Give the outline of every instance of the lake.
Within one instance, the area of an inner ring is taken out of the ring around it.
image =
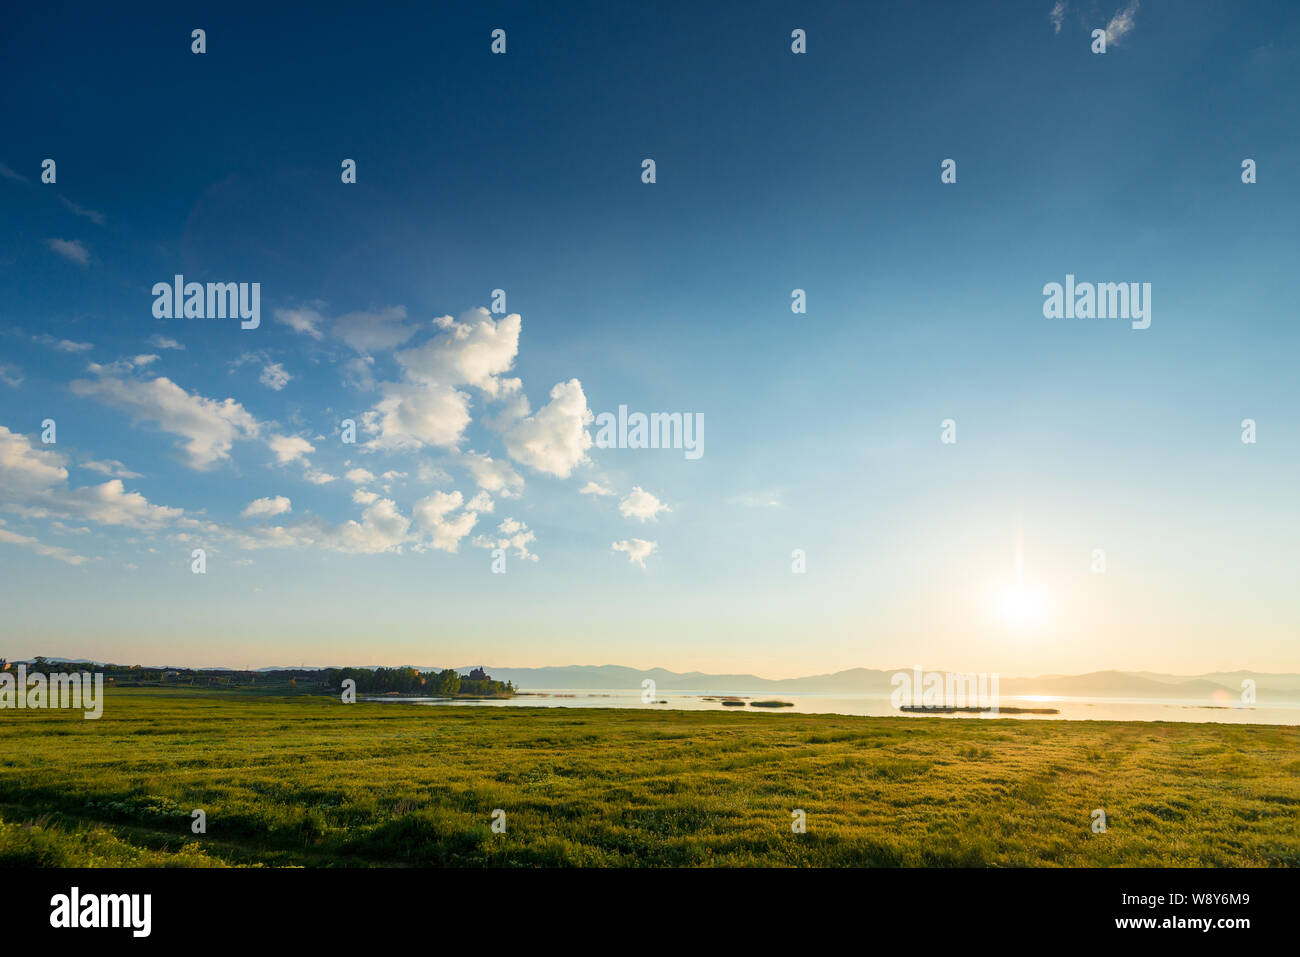
[[[448,699],[371,696],[363,700],[441,707],[515,707],[630,708],[654,710],[721,710],[741,712],[827,714],[874,716],[907,716],[921,720],[950,719],[1016,718],[1026,720],[1108,720],[1300,725],[1300,702],[1279,702],[1271,706],[1225,706],[1206,701],[1155,699],[1083,698],[1041,696],[1023,697],[1001,696],[1000,705],[1004,708],[1056,708],[1059,714],[950,714],[928,715],[905,714],[892,707],[888,696],[838,693],[777,694],[760,692],[751,695],[697,691],[657,689],[657,704],[643,704],[640,689],[525,689],[512,699]],[[756,708],[749,701],[789,701],[792,707]],[[745,700],[744,706],[723,706],[721,698]]]

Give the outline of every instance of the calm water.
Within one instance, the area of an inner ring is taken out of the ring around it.
[[[592,707],[673,710],[860,715],[869,716],[904,716],[924,720],[939,718],[977,720],[995,716],[960,714],[931,716],[903,714],[892,708],[887,696],[804,693],[793,695],[762,693],[750,696],[693,691],[679,692],[659,688],[656,699],[667,704],[642,704],[640,689],[592,690],[544,690],[525,691],[512,699],[488,700],[453,700],[422,698],[373,697],[366,700],[440,707]],[[1092,699],[1038,696],[1030,698],[1001,697],[1001,707],[1056,708],[1059,715],[1017,715],[1001,714],[995,717],[1031,720],[1121,720],[1300,725],[1300,703],[1282,702],[1280,706],[1233,707],[1217,706],[1209,701],[1184,701],[1127,699]],[[748,701],[778,700],[792,702],[792,708],[754,708]],[[744,707],[727,707],[716,700],[723,697],[741,698],[747,702]]]

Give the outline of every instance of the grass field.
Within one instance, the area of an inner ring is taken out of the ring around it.
[[[760,713],[504,708],[439,708],[207,691],[120,689],[108,692],[103,719],[91,722],[70,711],[0,711],[0,865],[505,865],[1295,866],[1300,863],[1300,728],[1202,724],[847,717]],[[191,835],[191,810],[206,812],[207,834]],[[791,831],[793,809],[807,812],[807,833]],[[1107,833],[1091,832],[1094,808],[1105,810]],[[506,834],[492,833],[492,811],[506,811]]]

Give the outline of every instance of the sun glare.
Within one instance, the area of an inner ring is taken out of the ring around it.
[[[1018,582],[1004,587],[995,593],[994,602],[999,618],[1006,624],[1018,630],[1022,630],[1035,627],[1043,622],[1047,611],[1047,603],[1044,594],[1032,584],[1025,582]]]

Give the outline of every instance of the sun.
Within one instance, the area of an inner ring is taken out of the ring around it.
[[[1024,581],[1019,581],[996,590],[994,597],[994,604],[999,618],[1006,624],[1017,630],[1026,630],[1038,626],[1045,619],[1048,605],[1046,596],[1043,591],[1032,584]]]

